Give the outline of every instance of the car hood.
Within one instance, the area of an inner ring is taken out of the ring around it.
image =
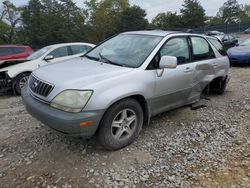
[[[229,49],[228,51],[228,55],[250,55],[250,46],[237,46],[239,47],[234,47]]]
[[[61,91],[67,89],[93,89],[91,88],[86,88],[91,85],[95,85],[95,84],[105,80],[112,79],[117,76],[119,76],[134,69],[112,65],[91,60],[84,57],[78,57],[72,59],[57,63],[45,66],[35,70],[32,74],[40,79],[55,85],[55,90]]]
[[[0,71],[5,71],[9,69],[9,67],[16,66],[23,63],[30,61],[26,59],[16,59],[14,60],[6,60],[0,61]]]

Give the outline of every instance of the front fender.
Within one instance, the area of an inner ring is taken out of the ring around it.
[[[156,74],[151,71],[146,71],[141,69],[138,73],[138,71],[134,71],[121,77],[105,81],[100,83],[95,86],[93,95],[86,106],[84,110],[86,110],[101,109],[99,110],[107,109],[113,104],[120,100],[131,96],[138,95],[143,96],[146,101],[150,100],[154,94],[155,84],[155,75]]]

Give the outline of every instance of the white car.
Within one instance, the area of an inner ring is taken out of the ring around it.
[[[21,89],[26,83],[28,79],[31,72],[36,69],[42,66],[58,62],[83,55],[95,46],[94,44],[86,43],[64,43],[62,44],[57,44],[45,47],[37,51],[30,55],[27,59],[23,60],[14,60],[4,61],[0,62],[0,91],[6,90],[13,89],[14,93],[19,94],[21,93]]]

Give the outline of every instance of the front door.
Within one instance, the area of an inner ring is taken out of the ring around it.
[[[190,63],[191,58],[190,57],[189,43],[187,37],[176,37],[168,40],[163,46],[159,52],[159,60],[163,56],[167,55],[169,56],[173,56],[177,57],[178,63],[177,68],[173,69],[165,69],[162,75],[161,72],[163,70],[155,70],[156,74],[155,95],[152,102],[153,102],[152,107],[153,114],[155,114],[171,109],[184,105],[187,97],[190,92],[191,87],[190,86],[194,71],[194,64]]]

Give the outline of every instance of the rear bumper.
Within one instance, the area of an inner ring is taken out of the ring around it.
[[[87,112],[74,113],[70,113],[59,110],[52,107],[48,104],[39,101],[31,96],[29,92],[27,87],[25,87],[22,91],[22,98],[25,106],[28,112],[34,117],[38,120],[43,123],[47,126],[57,131],[67,135],[74,136],[80,136],[84,138],[89,138],[94,135],[97,129],[101,119],[104,112],[104,110]],[[81,122],[91,121],[93,122],[90,126],[81,127],[80,124]]]

